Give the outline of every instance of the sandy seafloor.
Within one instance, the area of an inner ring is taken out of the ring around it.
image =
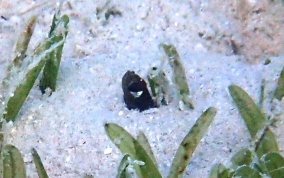
[[[141,1],[111,1],[108,7],[114,7],[121,12],[122,16],[112,16],[107,21],[102,14],[96,13],[96,7],[103,7],[106,1],[85,1],[70,1],[63,3],[62,12],[70,16],[70,29],[64,50],[56,90],[51,96],[42,95],[38,88],[38,80],[32,90],[20,113],[16,122],[7,124],[5,142],[16,145],[24,156],[28,177],[37,178],[30,153],[32,147],[37,149],[51,178],[78,178],[87,174],[95,177],[108,178],[116,176],[117,168],[122,155],[106,136],[103,126],[105,122],[113,122],[122,126],[135,136],[141,129],[149,139],[161,172],[165,178],[168,173],[171,162],[180,142],[203,111],[210,106],[216,107],[218,112],[206,135],[197,148],[186,170],[184,177],[195,178],[207,177],[212,164],[221,162],[229,166],[230,157],[241,148],[250,146],[249,134],[228,92],[228,86],[234,83],[245,89],[255,101],[259,101],[261,82],[264,78],[266,84],[263,110],[268,114],[279,115],[280,120],[274,130],[279,142],[281,152],[284,153],[284,128],[283,103],[271,100],[280,72],[284,65],[283,46],[283,13],[276,13],[284,9],[281,3],[271,5],[266,1],[246,1],[251,8],[245,13],[240,13],[242,18],[234,16],[235,1],[224,2],[216,0],[211,2],[205,1]],[[162,50],[158,48],[160,43],[172,43],[177,47],[185,68],[195,109],[180,111],[175,101],[166,106],[141,112],[126,109],[123,100],[123,93],[121,87],[121,79],[126,70],[132,70],[145,78],[150,67],[159,64],[163,55]],[[57,1],[36,1],[28,0],[14,1],[0,1],[0,13],[4,18],[0,18],[0,57],[0,77],[5,76],[5,68],[12,55],[13,47],[21,28],[28,17],[34,14],[38,15],[38,22],[30,46],[30,50],[47,35]],[[263,29],[259,32],[255,31],[256,36],[247,35],[253,27]],[[262,11],[255,17],[254,12],[259,6]],[[265,59],[270,59],[271,63],[264,65]],[[266,32],[268,24],[270,31]]]

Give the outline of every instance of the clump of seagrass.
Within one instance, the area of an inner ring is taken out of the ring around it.
[[[46,63],[43,70],[43,74],[39,86],[41,90],[43,94],[47,88],[49,88],[53,91],[55,91],[57,78],[58,73],[61,60],[64,43],[61,44],[61,45],[56,48],[56,49],[46,56]],[[50,41],[51,45],[53,45],[61,41],[66,39],[68,33],[68,29],[69,17],[66,15],[61,16],[60,14],[60,10],[58,10],[54,15],[50,31],[48,36],[51,40]]]
[[[161,174],[158,169],[156,160],[146,137],[141,131],[136,139],[132,136],[125,130],[121,127],[116,124],[110,123],[105,124],[105,129],[108,135],[111,140],[120,150],[124,155],[120,164],[117,177],[120,178],[132,177],[131,173],[128,169],[129,167],[134,168],[136,175],[140,178],[162,178]],[[179,147],[173,160],[168,178],[181,178],[190,160],[192,155],[198,144],[207,131],[216,114],[216,109],[211,107],[206,110],[200,117],[185,137]]]
[[[253,144],[252,148],[244,148],[239,151],[233,156],[231,160],[232,164],[230,168],[225,167],[223,164],[217,164],[212,168],[209,178],[215,178],[249,177],[258,178],[266,177],[275,178],[279,178],[283,177],[284,173],[284,157],[280,154],[276,138],[270,127],[275,121],[273,118],[271,119],[265,115],[248,94],[240,87],[232,84],[229,88],[230,93],[241,115],[245,122],[249,132],[253,140]],[[278,86],[275,93],[274,97],[278,99],[282,98],[281,93],[284,93],[283,87],[281,90],[283,79],[283,70],[278,81]]]
[[[284,96],[284,66],[280,74],[280,76],[278,80],[278,84],[274,94],[274,97],[279,100],[282,100]]]
[[[169,44],[170,45],[164,44],[161,45],[168,59],[170,65],[173,71],[173,77],[172,77],[176,88],[178,97],[180,101],[179,103],[179,107],[181,110],[185,107],[182,106],[185,106],[191,109],[195,108],[194,107],[191,99],[190,98],[190,92],[186,77],[185,70],[183,66],[179,55],[176,49],[173,45]]]
[[[164,54],[160,66],[154,66],[149,69],[147,77],[150,87],[152,95],[158,107],[159,106],[164,105],[168,105],[171,99],[176,97],[172,96],[171,97],[172,91],[176,91],[173,93],[176,95],[179,102],[179,109],[184,110],[184,105],[189,108],[193,109],[193,105],[189,97],[190,93],[188,83],[186,77],[184,68],[177,51],[175,47],[172,45],[161,44],[164,51],[169,65],[172,70],[172,77],[174,85],[174,90],[171,89],[169,81],[165,71],[164,70]]]
[[[149,83],[152,95],[156,102],[157,106],[164,105],[168,105],[169,103],[170,94],[169,87],[169,82],[167,78],[165,73],[161,67],[151,67],[149,71],[148,72],[147,78]]]
[[[1,84],[1,89],[0,102],[2,103],[0,109],[0,117],[1,121],[0,128],[1,131],[3,122],[15,121],[20,110],[44,65],[45,69],[41,83],[48,84],[44,86],[55,90],[55,83],[61,57],[63,45],[65,41],[67,33],[68,16],[59,17],[59,11],[54,17],[50,32],[49,37],[41,42],[31,55],[27,54],[28,46],[33,33],[36,22],[36,17],[32,16],[29,20],[24,30],[16,43],[14,58],[7,68],[7,74]],[[3,146],[3,138],[4,134],[0,131],[0,153],[1,151],[0,160],[0,177],[7,178],[26,178],[26,173],[23,159],[19,151],[15,146],[7,144]],[[40,178],[48,178],[47,174],[45,170],[38,154],[35,149],[32,149],[32,154],[36,169]],[[56,19],[60,17],[60,21]],[[51,75],[47,73],[51,71]]]
[[[2,167],[0,167],[0,177],[5,178],[25,178],[27,177],[26,173],[25,164],[22,156],[20,152],[15,146],[8,144],[2,148],[0,158],[1,156],[0,163]],[[32,152],[33,162],[34,162],[39,178],[48,178],[48,176],[45,170],[42,162],[36,150],[33,147]]]
[[[41,42],[31,55],[27,53],[28,46],[33,32],[36,21],[36,16],[31,17],[26,26],[23,32],[17,42],[15,52],[15,56],[11,63],[7,69],[7,75],[4,79],[2,83],[1,92],[1,97],[0,99],[2,104],[0,110],[1,118],[3,123],[3,119],[7,122],[11,121],[15,121],[16,117],[28,95],[36,80],[43,67],[44,67],[43,77],[42,77],[40,85],[42,90],[46,89],[46,87],[50,87],[54,91],[60,61],[62,52],[63,45],[65,41],[67,33],[68,16],[59,17],[58,12],[54,17],[53,23],[50,32],[49,37]]]

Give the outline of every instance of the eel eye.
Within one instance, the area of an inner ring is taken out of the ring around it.
[[[143,93],[143,91],[140,91],[136,92],[130,92],[135,98],[139,98]]]

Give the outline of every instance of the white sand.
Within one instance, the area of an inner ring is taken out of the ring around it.
[[[283,47],[283,28],[283,22],[276,21],[284,17],[279,13],[270,13],[274,10],[284,8],[280,5],[263,4],[265,11],[260,13],[261,19],[275,18],[271,23],[275,28],[270,33],[275,34],[270,41],[262,35],[268,27],[266,19],[262,21],[263,31],[256,37],[244,34],[240,31],[260,24],[252,20],[257,18],[252,13],[247,16],[249,27],[235,17],[232,9],[236,9],[233,2],[205,1],[174,2],[168,1],[112,1],[112,5],[122,12],[122,16],[111,17],[107,23],[96,15],[96,7],[103,7],[104,1],[89,1],[70,1],[73,9],[69,9],[65,2],[62,11],[70,15],[70,31],[65,47],[57,85],[57,91],[50,96],[42,96],[37,85],[33,88],[18,117],[18,121],[6,128],[6,143],[11,143],[17,146],[23,154],[28,168],[28,177],[37,177],[32,161],[30,151],[32,147],[37,148],[50,177],[67,178],[76,178],[88,174],[98,177],[115,177],[118,165],[122,155],[107,137],[103,127],[103,123],[110,122],[118,123],[135,136],[141,129],[149,139],[163,176],[166,177],[172,160],[178,145],[205,108],[213,106],[219,110],[207,134],[197,148],[184,176],[193,178],[206,177],[213,164],[221,162],[228,164],[231,156],[242,147],[250,147],[249,134],[226,88],[233,83],[243,87],[258,103],[260,92],[261,79],[266,79],[266,90],[265,111],[270,114],[280,113],[281,120],[275,129],[282,153],[284,148],[283,113],[284,104],[275,102],[271,104],[272,93],[275,88],[278,76],[284,64]],[[126,70],[132,70],[146,78],[147,71],[154,64],[159,64],[162,53],[158,46],[163,42],[172,43],[177,47],[185,67],[195,107],[195,110],[179,111],[176,103],[142,112],[126,109],[122,98],[121,79]],[[24,21],[32,14],[39,14],[37,27],[31,44],[32,48],[47,35],[55,5],[50,2],[27,12],[24,11],[35,5],[31,0],[21,1],[8,2],[0,2],[0,14],[8,17],[7,21],[0,19],[0,56],[0,77],[4,77],[4,68],[11,56],[13,46]],[[230,40],[236,40],[240,55],[233,55]],[[271,64],[263,65],[263,59],[276,54],[281,56],[271,58]],[[265,51],[260,46],[268,46],[274,49]],[[253,9],[257,5],[250,1]],[[247,61],[257,63],[251,66]]]

